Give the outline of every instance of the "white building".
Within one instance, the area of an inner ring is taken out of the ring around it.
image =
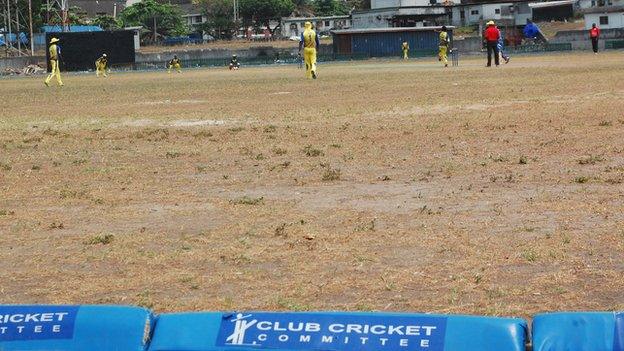
[[[593,23],[602,29],[624,28],[624,0],[579,0],[579,7],[584,16],[586,29],[590,29]]]
[[[532,19],[532,14],[527,1],[511,1],[507,2],[495,2],[483,3],[461,4],[452,6],[451,14],[449,16],[450,23],[456,26],[465,26],[478,24],[486,21],[493,20],[496,22],[504,22],[511,25],[524,25],[527,19]]]
[[[583,11],[586,29],[590,29],[594,22],[600,29],[605,29],[624,28],[624,6],[620,5],[619,6],[613,5],[615,6],[596,7],[590,8]]]
[[[303,31],[305,22],[311,22],[318,33],[322,33],[337,29],[346,29],[351,27],[351,16],[347,15],[343,16],[332,16],[310,17],[283,17],[281,20],[281,31],[283,37],[288,37],[299,36]]]

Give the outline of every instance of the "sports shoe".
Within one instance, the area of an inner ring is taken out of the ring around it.
[[[312,71],[312,77],[313,79],[317,79],[317,76],[315,71]]]
[[[509,63],[510,59],[510,57],[506,57],[508,58],[505,58],[505,64]]]

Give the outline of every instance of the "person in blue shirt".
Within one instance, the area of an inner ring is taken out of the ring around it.
[[[523,30],[524,37],[529,40],[531,41],[535,41],[538,37],[540,33],[540,31],[538,27],[529,19],[527,19],[527,22]]]
[[[504,40],[502,35],[501,35],[498,40],[497,44],[498,50],[502,59],[504,60],[506,64],[509,63],[510,59],[510,56],[505,53],[504,48]]]

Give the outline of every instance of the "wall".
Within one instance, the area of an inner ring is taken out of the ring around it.
[[[399,7],[400,5],[400,0],[371,0],[371,9],[377,9],[393,7]]]
[[[584,14],[585,22],[585,28],[588,29],[592,27],[592,23],[596,23],[601,30],[605,29],[624,28],[624,11],[620,12],[600,13]],[[609,25],[600,25],[600,17],[608,15]]]
[[[37,64],[41,63],[45,67],[46,60],[46,56],[26,56],[24,57],[0,58],[0,72],[1,72],[8,68],[20,70],[26,66],[32,64]]]
[[[462,54],[476,53],[480,53],[482,48],[482,41],[480,37],[466,37],[468,38],[453,40],[453,47],[458,49],[461,55]]]
[[[572,43],[572,50],[591,50],[591,43],[588,32],[585,30],[578,30],[574,31],[559,31],[556,35],[550,42],[553,43]],[[604,49],[606,39],[607,40],[624,40],[624,28],[619,28],[617,29],[605,29],[601,30],[601,39],[599,42],[599,49]]]
[[[170,60],[175,53],[182,61],[197,60],[204,60],[229,59],[233,54],[237,54],[240,60],[244,62],[245,59],[269,58],[274,58],[278,51],[281,57],[285,57],[283,55],[290,53],[295,55],[298,50],[298,42],[293,42],[292,48],[276,48],[269,46],[235,50],[227,49],[205,49],[172,51],[160,53],[136,53],[136,63],[142,63],[165,62]],[[322,44],[317,52],[320,55],[332,54],[332,45]]]
[[[420,31],[381,32],[364,33],[340,34],[334,36],[334,41],[341,41],[340,37],[346,35],[351,38],[351,50],[352,54],[374,57],[395,56],[399,57],[401,54],[401,45],[404,41],[408,42],[411,51],[416,53],[421,52],[437,52],[439,44],[439,34],[433,30],[424,30]],[[450,30],[449,33],[452,39],[452,33]]]
[[[311,21],[314,25],[317,32],[324,32],[336,29],[351,28],[351,19],[348,17],[341,18],[327,17],[319,17],[317,18],[301,18],[296,19],[282,18],[281,26],[282,26],[281,32],[283,37],[288,38],[292,36],[299,36],[304,30],[304,23],[307,21]],[[329,26],[324,24],[329,21]]]
[[[387,10],[383,11],[372,11],[352,12],[352,28],[385,28],[390,27],[389,19],[391,19],[397,12],[394,10]]]

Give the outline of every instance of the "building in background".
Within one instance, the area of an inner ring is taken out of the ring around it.
[[[469,26],[482,24],[486,21],[493,20],[502,25],[515,26],[524,25],[527,19],[532,19],[532,13],[527,0],[513,1],[499,1],[465,0],[460,4],[456,4],[452,6],[449,17],[449,21],[452,25],[459,26]]]
[[[281,19],[281,26],[282,36],[288,38],[298,36],[304,31],[304,23],[309,21],[314,25],[315,29],[318,33],[323,34],[332,30],[341,29],[346,29],[351,27],[351,16],[347,15],[342,16],[333,16],[311,17],[285,17]]]
[[[460,2],[453,0],[371,0],[371,10],[361,10],[352,12],[352,28],[381,28],[404,27],[422,27],[445,23],[447,23],[447,13],[451,5]]]
[[[194,32],[199,34],[204,35],[199,26],[207,21],[207,16],[203,12],[202,8],[198,5],[190,1],[186,3],[179,3],[178,6],[179,6],[186,24]]]
[[[590,29],[593,23],[594,23],[602,29],[609,29],[624,28],[624,0],[588,0],[585,7],[581,7],[581,12],[584,16],[586,29]]]
[[[87,16],[92,18],[101,15],[106,15],[110,16],[115,17],[126,7],[126,0],[71,0],[69,2],[70,6],[77,6],[85,12]]]
[[[574,15],[575,0],[560,0],[558,1],[551,1],[530,3],[529,5],[531,9],[533,20],[536,22],[563,21],[573,20]]]
[[[371,57],[377,57],[392,56],[401,57],[401,44],[406,41],[409,45],[410,51],[413,56],[419,56],[419,54],[426,56],[436,55],[439,45],[439,32],[442,27],[399,27],[397,28],[372,28],[358,29],[336,30],[332,31],[333,37],[333,52],[337,55]],[[452,31],[454,27],[448,26],[449,34],[452,40]]]

